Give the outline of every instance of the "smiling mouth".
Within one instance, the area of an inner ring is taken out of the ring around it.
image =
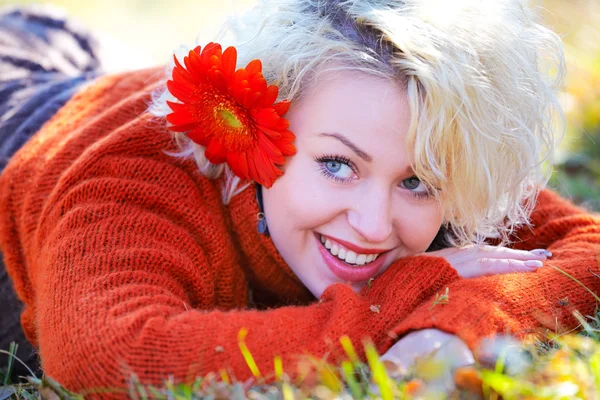
[[[354,267],[358,267],[367,265],[378,259],[377,258],[385,252],[378,253],[366,254],[358,253],[329,238],[317,233],[317,234],[322,245],[331,255],[336,257],[348,265]]]

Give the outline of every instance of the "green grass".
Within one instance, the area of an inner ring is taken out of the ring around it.
[[[507,366],[502,352],[494,366],[476,365],[457,369],[452,378],[456,387],[452,392],[440,392],[438,378],[445,369],[439,362],[426,357],[418,361],[412,370],[402,370],[388,363],[384,364],[379,358],[372,344],[364,343],[367,362],[360,361],[354,346],[347,337],[342,337],[340,341],[348,357],[339,366],[308,356],[304,365],[308,373],[293,381],[282,371],[280,358],[274,358],[275,377],[263,377],[254,363],[253,357],[245,345],[243,331],[239,332],[239,346],[255,378],[251,383],[233,381],[224,371],[197,378],[190,384],[180,384],[167,380],[162,387],[144,386],[133,376],[130,381],[129,397],[136,399],[301,399],[308,398],[331,399],[337,398],[420,399],[538,399],[542,400],[569,399],[594,399],[600,391],[600,310],[595,315],[586,317],[576,314],[581,324],[579,333],[560,335],[550,332],[542,342],[538,339],[521,342],[519,348],[510,350],[513,355],[517,352],[525,363],[516,368]],[[29,377],[27,383],[16,384],[9,381],[10,370],[18,360],[14,357],[17,348],[12,347],[4,353],[11,354],[8,371],[0,372],[0,400],[7,398],[28,399],[41,398],[80,399],[84,397],[66,390],[49,377],[37,378]]]

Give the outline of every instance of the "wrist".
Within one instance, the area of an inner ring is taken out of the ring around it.
[[[457,273],[445,259],[420,255],[403,258],[396,261],[382,274],[371,282],[370,286],[365,287],[359,294],[368,304],[369,310],[374,313],[374,318],[384,318],[386,326],[383,336],[377,343],[385,343],[388,348],[395,340],[392,330],[397,325],[419,306],[436,294],[444,291],[446,287],[459,278]]]

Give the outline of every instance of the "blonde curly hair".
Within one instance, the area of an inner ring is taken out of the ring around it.
[[[411,123],[407,138],[407,144],[416,175],[441,201],[444,212],[446,242],[454,246],[483,242],[485,238],[496,237],[505,245],[516,228],[527,223],[539,190],[545,186],[550,175],[554,148],[564,129],[564,118],[557,100],[557,90],[563,85],[564,59],[560,37],[540,23],[539,17],[525,0],[320,0],[265,0],[243,17],[229,19],[217,40],[224,45],[235,45],[238,50],[238,67],[256,58],[262,61],[264,75],[268,82],[280,86],[279,99],[299,99],[320,70],[334,65],[401,82],[407,90],[411,112]],[[212,179],[226,173],[223,199],[225,203],[246,187],[225,165],[213,165],[204,156],[204,149],[181,134],[174,134],[181,151],[174,156],[194,157],[202,173]],[[171,112],[165,101],[173,99],[165,89],[155,94],[150,111],[156,116],[164,116]],[[166,70],[169,77],[172,69],[172,63]]]

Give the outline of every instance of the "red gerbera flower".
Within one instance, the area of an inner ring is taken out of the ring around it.
[[[296,150],[292,143],[296,137],[288,129],[289,123],[283,116],[290,107],[289,101],[274,103],[278,95],[278,86],[268,85],[262,74],[262,63],[258,60],[253,60],[246,67],[236,70],[237,54],[235,47],[228,47],[223,53],[220,44],[210,43],[201,51],[200,45],[191,51],[184,59],[185,67],[180,64],[176,58],[171,80],[167,82],[168,91],[182,103],[167,102],[173,112],[166,117],[172,125],[169,129],[176,132],[185,132],[190,139],[206,148],[205,155],[210,162],[216,164],[227,162],[236,175],[247,180],[253,180],[266,187],[270,187],[276,178],[283,174],[276,165],[284,165],[285,157],[295,154]]]

